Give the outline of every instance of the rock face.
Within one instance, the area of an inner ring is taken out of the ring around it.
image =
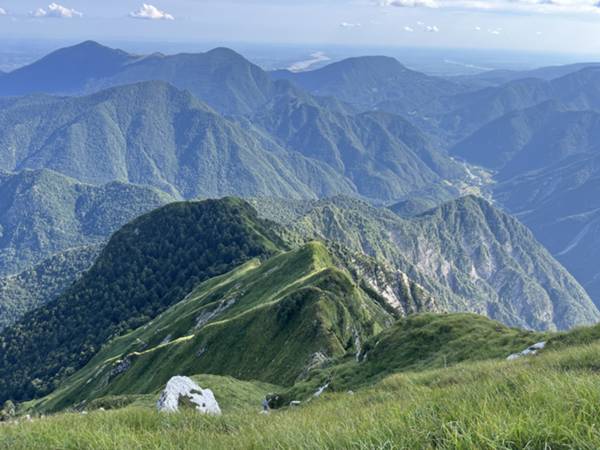
[[[179,407],[186,403],[190,405],[203,414],[209,414],[220,415],[221,411],[212,391],[209,389],[202,389],[188,377],[180,376],[175,376],[169,380],[157,403],[157,408],[159,412],[175,412],[179,411]]]

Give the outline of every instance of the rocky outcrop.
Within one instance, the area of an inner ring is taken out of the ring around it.
[[[204,414],[208,414],[221,415],[221,410],[214,396],[213,392],[209,389],[202,389],[190,378],[182,376],[175,376],[169,380],[157,403],[157,408],[159,412],[177,412],[182,407],[189,406]]]

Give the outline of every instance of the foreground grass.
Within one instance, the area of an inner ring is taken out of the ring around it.
[[[354,393],[327,394],[300,407],[274,412],[266,416],[254,411],[235,411],[219,417],[206,417],[191,413],[164,415],[147,408],[132,407],[115,411],[98,411],[87,414],[63,414],[14,425],[0,425],[0,448],[21,449],[175,449],[206,448],[224,449],[243,448],[353,448],[360,449],[381,448],[516,449],[563,448],[592,449],[600,447],[600,343],[545,354],[541,356],[514,362],[492,361],[457,365],[451,368],[393,375],[370,388]]]

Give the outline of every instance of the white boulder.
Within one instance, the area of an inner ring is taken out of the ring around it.
[[[182,376],[175,376],[169,380],[157,403],[157,409],[161,412],[176,412],[178,411],[182,401],[187,402],[194,406],[197,411],[206,414],[220,415],[221,411],[212,391],[209,389],[202,389],[190,378]]]
[[[507,357],[507,360],[510,361],[515,360],[524,356],[532,356],[537,354],[539,350],[541,350],[545,348],[546,343],[544,340],[543,342],[539,342],[531,346],[519,353],[512,354]]]

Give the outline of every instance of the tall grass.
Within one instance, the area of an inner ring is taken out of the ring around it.
[[[132,407],[121,410],[80,414],[63,414],[14,425],[0,425],[0,448],[21,449],[227,449],[243,448],[354,449],[427,449],[431,448],[454,449],[600,449],[600,377],[597,370],[600,365],[600,344],[547,353],[542,356],[512,362],[496,361],[460,364],[451,368],[392,375],[371,388],[354,393],[326,394],[299,407],[261,415],[258,410],[233,411],[220,417],[205,417],[190,412],[170,415],[159,414],[150,409]]]

